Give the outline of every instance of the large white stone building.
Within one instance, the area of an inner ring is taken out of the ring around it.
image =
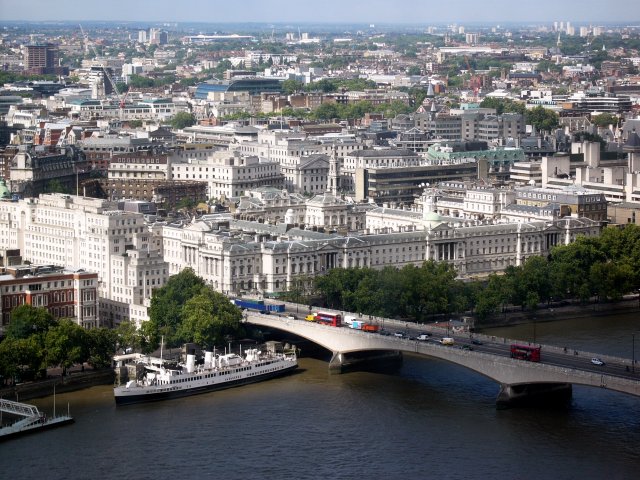
[[[528,257],[548,254],[553,246],[572,243],[578,235],[595,236],[600,234],[600,223],[584,218],[569,218],[552,221],[537,221],[525,223],[498,223],[444,218],[433,212],[426,212],[418,219],[415,212],[397,211],[386,217],[386,226],[377,228],[371,222],[371,229],[383,233],[341,235],[291,227],[285,223],[274,225],[236,220],[229,216],[216,216],[187,225],[168,225],[163,228],[165,260],[169,263],[170,274],[175,274],[189,265],[214,288],[228,294],[237,294],[249,291],[272,294],[289,290],[298,280],[323,274],[333,267],[360,267],[383,268],[387,266],[400,267],[410,264],[418,265],[426,260],[445,261],[455,266],[460,277],[466,278],[486,275],[503,270],[510,265],[521,265]],[[374,217],[386,213],[373,211],[366,214]]]
[[[49,194],[14,202],[0,202],[0,248],[19,249],[24,260],[37,264],[55,265],[74,270],[82,269],[99,274],[99,281],[97,291],[100,298],[99,323],[104,326],[114,326],[124,320],[143,321],[146,317],[146,309],[152,290],[165,284],[168,277],[168,269],[162,257],[161,238],[145,222],[142,214],[117,210],[117,205],[110,201],[59,194]]]
[[[230,145],[230,148],[248,155],[256,155],[279,163],[285,178],[285,188],[292,192],[301,192],[309,194],[316,194],[325,191],[328,185],[329,176],[329,160],[332,156],[338,158],[340,163],[343,163],[343,158],[366,147],[364,143],[357,141],[351,136],[329,135],[311,138],[302,132],[294,132],[286,130],[263,130],[258,133],[257,140],[242,142]]]
[[[263,186],[270,186],[278,188],[284,188],[284,178],[281,172],[281,167],[277,162],[255,156],[244,155],[239,152],[219,151],[208,154],[206,158],[189,158],[185,161],[178,161],[179,157],[174,157],[171,162],[170,179],[178,181],[199,181],[208,183],[208,198],[237,197],[248,191]]]

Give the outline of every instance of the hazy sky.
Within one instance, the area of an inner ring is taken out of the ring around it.
[[[116,20],[182,22],[192,21],[213,22],[266,22],[395,23],[430,24],[444,22],[481,22],[498,24],[502,22],[543,22],[562,21],[599,23],[617,21],[636,25],[640,24],[640,0],[539,0],[528,2],[521,0],[168,0],[0,0],[0,20]]]

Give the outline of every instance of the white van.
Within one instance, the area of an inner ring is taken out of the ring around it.
[[[345,315],[344,320],[344,322],[348,327],[353,328],[353,322],[358,320],[357,319],[355,316],[349,315]]]
[[[450,337],[445,337],[441,339],[440,342],[443,345],[454,345],[454,339]]]

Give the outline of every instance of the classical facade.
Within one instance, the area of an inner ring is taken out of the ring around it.
[[[595,236],[600,234],[600,223],[584,218],[568,218],[551,222],[545,221],[511,224],[444,219],[434,212],[427,212],[418,220],[414,212],[406,212],[408,217],[403,224],[399,212],[393,226],[387,227],[384,233],[344,235],[289,227],[285,224],[270,225],[254,222],[239,222],[228,216],[220,216],[188,225],[168,225],[163,228],[164,256],[173,275],[189,265],[214,288],[227,294],[237,294],[248,291],[273,294],[289,290],[298,279],[320,275],[335,267],[361,267],[382,268],[389,266],[420,265],[424,260],[444,261],[455,266],[461,278],[486,275],[503,270],[510,265],[521,265],[528,257],[548,254],[553,246],[572,243],[578,235]]]

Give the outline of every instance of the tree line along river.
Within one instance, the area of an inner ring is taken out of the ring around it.
[[[182,477],[240,479],[289,478],[386,479],[396,478],[623,479],[637,479],[640,438],[640,399],[600,389],[574,386],[572,404],[566,409],[495,409],[498,385],[470,371],[441,361],[406,356],[402,367],[395,373],[356,372],[330,376],[325,360],[301,358],[299,371],[291,376],[239,388],[157,403],[115,408],[111,386],[101,386],[55,396],[57,410],[69,408],[77,423],[0,444],[1,477],[16,479],[41,477],[51,479],[120,478],[157,479]],[[630,358],[634,332],[640,332],[640,315],[626,313],[535,324],[536,342]],[[524,325],[487,329],[481,333],[529,341],[534,337],[534,325]],[[52,413],[53,397],[32,400],[44,412]]]

